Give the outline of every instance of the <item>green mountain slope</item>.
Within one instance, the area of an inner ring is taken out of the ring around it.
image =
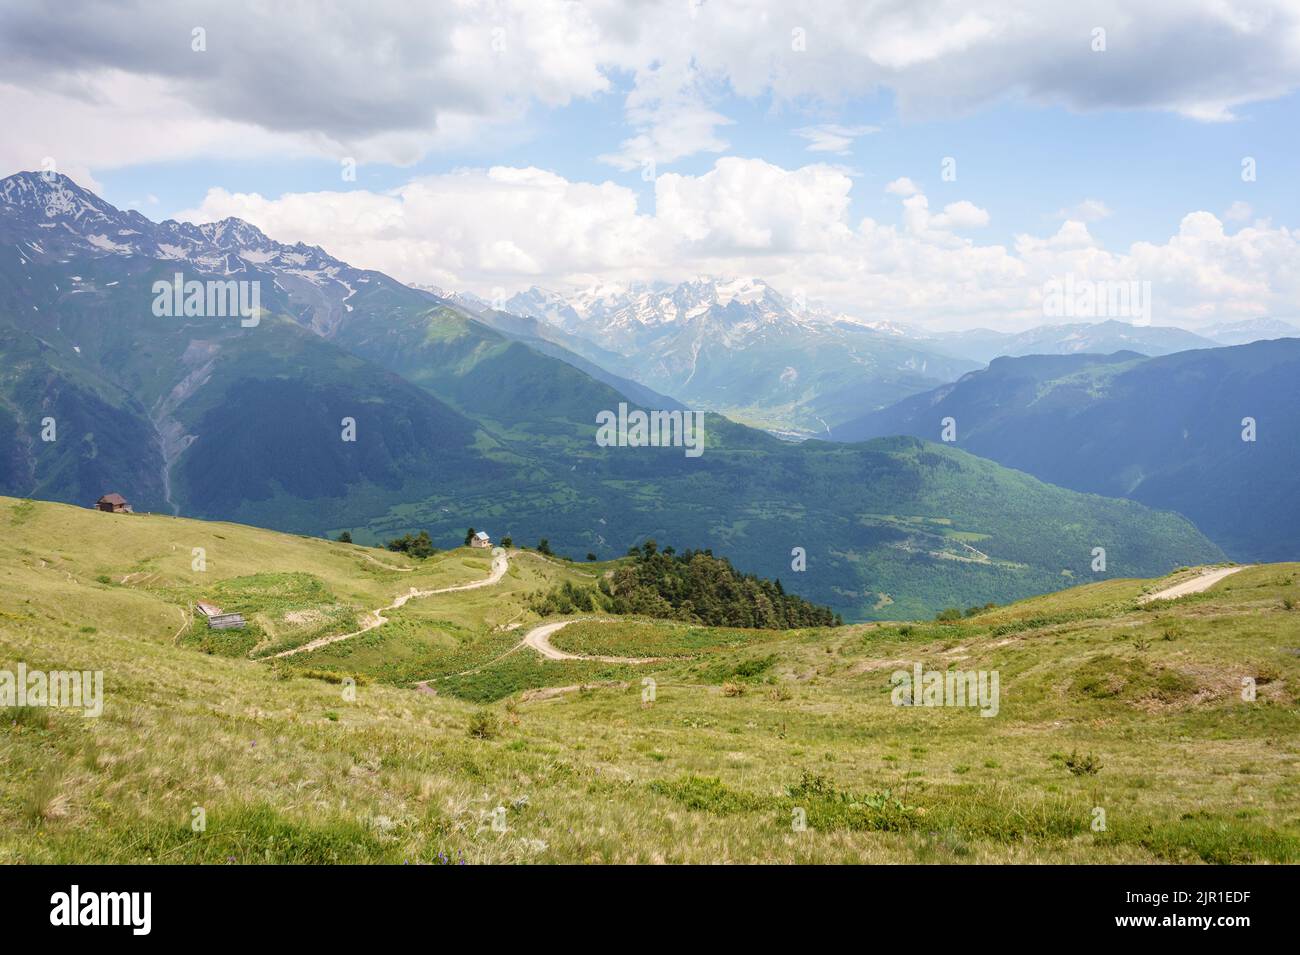
[[[340,349],[286,317],[267,312],[255,327],[243,328],[236,319],[159,317],[151,312],[153,281],[170,279],[170,266],[151,259],[78,261],[75,282],[66,264],[27,264],[20,279],[0,267],[0,285],[7,290],[8,306],[0,320],[0,345],[6,356],[0,396],[8,420],[0,425],[10,490],[84,504],[111,490],[123,492],[138,510],[182,510],[193,515],[234,517],[296,529],[342,519],[362,508],[380,509],[396,498],[418,497],[436,488],[493,477],[500,470],[474,446],[483,439],[474,423],[400,377]],[[48,415],[57,421],[57,441],[39,441],[40,420]],[[343,441],[343,418],[356,420],[356,441]],[[286,305],[271,294],[264,303],[270,310]]]
[[[955,449],[910,438],[884,439],[859,445],[808,442],[795,446],[710,415],[708,447],[700,458],[685,458],[681,449],[573,447],[573,467],[557,481],[516,485],[505,495],[499,487],[483,487],[457,500],[403,505],[386,518],[352,530],[360,539],[380,540],[413,523],[448,539],[468,523],[528,542],[545,535],[561,553],[620,555],[627,543],[651,538],[684,549],[714,548],[735,556],[743,569],[781,580],[789,590],[859,620],[927,616],[943,609],[1049,591],[1073,580],[1162,573],[1179,564],[1218,560],[1223,554],[1184,519],[1127,502],[1069,492]],[[1090,569],[1093,547],[1107,548],[1107,574],[1095,576]],[[808,569],[794,571],[794,548],[804,548]]]
[[[1201,349],[1150,359],[1131,354],[996,359],[986,371],[969,374],[952,385],[907,400],[838,429],[834,435],[852,441],[887,433],[938,437],[943,418],[955,418],[960,447],[1065,487],[1133,500],[1184,514],[1230,555],[1240,560],[1274,560],[1300,556],[1300,502],[1296,495],[1300,439],[1300,339],[1282,339],[1232,347]],[[1243,441],[1245,418],[1255,419],[1256,441]]]

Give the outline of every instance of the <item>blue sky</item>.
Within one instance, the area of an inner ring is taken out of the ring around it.
[[[244,216],[281,241],[307,241],[405,280],[479,291],[747,273],[877,317],[946,324],[1034,321],[1043,284],[1070,271],[1094,281],[1153,281],[1167,320],[1197,325],[1294,310],[1300,111],[1300,9],[1285,0],[1101,0],[1087,6],[1031,0],[846,0],[799,8],[769,0],[562,3],[556,0],[434,4],[418,24],[400,2],[314,4],[311,19],[280,8],[201,0],[160,11],[136,0],[111,8],[93,4],[60,24],[21,8],[0,9],[0,106],[8,121],[0,173],[53,163],[117,203],[156,218]],[[842,152],[809,150],[808,127],[870,127]],[[339,176],[343,156],[360,159],[355,183]],[[1242,181],[1242,158],[1256,160],[1257,181]],[[955,182],[940,176],[944,157],[956,160]],[[648,159],[658,178],[641,176]]]
[[[1106,245],[1127,246],[1136,241],[1163,241],[1187,212],[1202,209],[1220,214],[1239,201],[1278,224],[1300,225],[1300,96],[1291,94],[1243,107],[1234,122],[1205,122],[1160,110],[1076,110],[1032,105],[1012,99],[957,117],[916,120],[903,119],[887,91],[827,110],[774,104],[770,96],[750,100],[730,95],[715,106],[734,122],[720,129],[731,155],[760,158],[788,168],[822,162],[842,166],[856,178],[851,215],[898,222],[897,204],[884,193],[885,184],[904,175],[914,180],[935,202],[965,198],[993,213],[987,238],[1006,243],[1022,232],[1040,233],[1060,222],[1059,211],[1095,198],[1112,212],[1089,226]],[[385,192],[419,176],[469,166],[536,166],[582,182],[610,180],[637,191],[642,211],[653,210],[653,187],[638,170],[622,171],[601,161],[626,135],[622,106],[625,88],[562,107],[534,107],[523,121],[475,146],[433,153],[408,167],[379,162],[360,165],[355,183],[341,181],[339,162],[321,157],[236,159],[202,158],[92,170],[108,200],[120,206],[134,206],[154,218],[166,218],[199,205],[211,187],[278,198],[286,193],[359,189]],[[848,155],[812,152],[795,130],[823,122],[880,128],[855,140]],[[718,154],[702,153],[656,167],[660,171],[699,175],[709,169]],[[1249,155],[1257,160],[1257,180],[1243,182],[1240,162]],[[944,182],[939,165],[946,156],[956,158],[957,180]]]

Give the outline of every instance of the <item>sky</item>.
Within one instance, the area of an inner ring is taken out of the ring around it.
[[[859,317],[938,328],[1022,328],[1048,321],[1044,290],[1068,276],[1075,283],[1150,283],[1150,321],[1194,328],[1264,316],[1300,318],[1300,0],[1135,0],[1082,4],[1052,0],[864,0],[797,5],[760,0],[639,2],[179,2],[160,7],[130,0],[65,0],[56,19],[38,4],[0,0],[0,175],[52,166],[114,203],[159,219],[245,218],[279,241],[316,243],[343,260],[411,282],[494,297],[536,285],[556,289],[745,274]]]

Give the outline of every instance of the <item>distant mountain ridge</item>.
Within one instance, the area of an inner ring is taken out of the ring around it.
[[[596,286],[567,295],[535,287],[505,300],[502,310],[539,319],[602,350],[603,362],[642,384],[696,406],[711,409],[758,426],[825,434],[829,428],[862,412],[950,379],[977,366],[973,361],[948,356],[910,338],[901,326],[857,320],[783,295],[758,278],[701,278],[673,285]]]
[[[1215,324],[1203,330],[1205,335],[1221,345],[1249,344],[1255,341],[1300,337],[1300,326],[1270,316],[1233,322]]]
[[[1125,497],[1187,516],[1230,555],[1239,561],[1300,558],[1300,338],[1194,350],[1150,359],[1133,353],[997,358],[984,370],[844,425],[832,436],[852,442],[901,433],[937,439],[947,418],[955,422],[957,446],[1058,485],[1092,493]]]
[[[1133,324],[1113,319],[1099,322],[1042,325],[1017,334],[980,329],[941,334],[932,338],[933,347],[951,355],[986,363],[998,357],[1018,357],[1030,355],[1107,354],[1125,350],[1153,357],[1191,349],[1216,347],[1217,341],[1177,327]]]

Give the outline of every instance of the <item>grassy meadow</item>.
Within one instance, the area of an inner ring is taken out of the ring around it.
[[[60,708],[0,709],[0,862],[426,862],[601,862],[1276,863],[1300,861],[1300,564],[1258,565],[1178,601],[1139,604],[1140,596],[1176,580],[1109,580],[943,622],[879,623],[784,632],[715,629],[647,619],[583,620],[555,633],[551,644],[567,653],[659,657],[644,665],[545,660],[519,641],[541,618],[530,607],[531,598],[563,582],[589,583],[613,564],[573,564],[519,552],[499,585],[413,599],[375,630],[313,651],[275,659],[269,654],[361,627],[373,610],[404,594],[486,578],[491,556],[462,548],[416,562],[395,553],[237,526],[0,498],[0,668],[103,670],[105,703],[98,719]],[[892,705],[890,675],[919,663],[928,670],[998,671],[999,710]],[[248,617],[246,631],[213,634],[189,617],[194,599],[209,599]]]

